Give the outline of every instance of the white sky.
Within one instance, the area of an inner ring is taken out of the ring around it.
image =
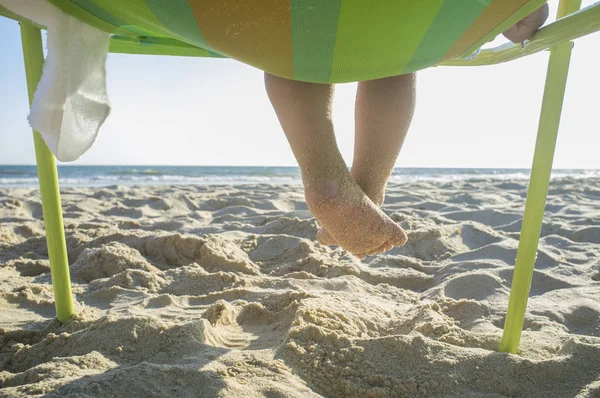
[[[265,93],[262,72],[232,60],[118,55],[110,54],[107,67],[109,93],[112,111],[95,144],[76,164],[233,165],[295,165],[295,161]],[[434,68],[418,73],[417,110],[407,140],[397,163],[398,167],[530,167],[537,128],[548,55],[544,52],[506,64],[490,67]],[[600,110],[600,33],[577,40],[573,53],[555,162],[555,168],[600,168],[600,124],[598,114]],[[28,108],[18,24],[0,17],[0,164],[35,164],[31,132],[26,121]],[[356,84],[346,84],[337,86],[334,115],[339,146],[347,161],[351,162],[353,139],[353,104]],[[555,14],[557,1],[550,1],[551,15]],[[585,7],[594,1],[583,1]]]

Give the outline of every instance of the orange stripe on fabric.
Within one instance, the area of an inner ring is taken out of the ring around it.
[[[452,47],[448,51],[442,59],[452,59],[462,54],[472,45],[481,39],[523,6],[529,0],[494,0],[481,14]]]
[[[273,74],[287,78],[293,78],[293,65],[290,2],[278,0],[251,0],[227,2],[211,0],[189,0],[190,7],[201,32],[210,46],[218,52]]]

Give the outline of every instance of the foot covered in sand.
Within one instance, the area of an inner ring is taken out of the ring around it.
[[[385,183],[381,186],[368,186],[365,184],[358,184],[361,189],[367,196],[376,206],[380,208],[383,204],[385,195]],[[330,246],[338,246],[339,244],[336,240],[326,228],[320,228],[317,234],[317,239],[320,244]],[[394,246],[390,245],[386,245],[385,247],[378,248],[378,250],[370,252],[365,253],[369,255],[379,254],[389,250]]]
[[[340,246],[359,258],[363,258],[368,254],[382,253],[394,247],[404,245],[407,239],[406,234],[402,228],[380,210],[377,204],[372,201],[350,177],[347,181],[340,182],[330,181],[321,181],[306,185],[305,194],[308,206],[323,228],[318,235],[319,242],[323,244],[328,241]]]

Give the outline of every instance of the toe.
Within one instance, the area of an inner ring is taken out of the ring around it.
[[[381,246],[379,250],[381,251],[378,253],[383,253],[388,251],[394,247],[392,243],[389,240]]]
[[[320,244],[325,245],[336,245],[337,242],[335,240],[326,229],[320,229],[317,233],[317,240]]]
[[[388,241],[381,246],[375,250],[369,252],[368,255],[371,256],[376,254],[380,254],[390,249],[386,249],[387,245],[388,247]]]
[[[389,240],[388,243],[395,247],[402,246],[407,242],[407,235],[405,231],[398,225],[396,225],[392,236]]]
[[[354,256],[361,260],[365,259],[367,255],[366,253],[361,253],[355,254],[353,253]]]

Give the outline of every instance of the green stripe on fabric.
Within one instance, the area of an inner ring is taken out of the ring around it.
[[[106,2],[101,2],[101,4],[97,4],[92,0],[70,0],[76,5],[104,21],[121,28],[138,34],[144,36],[153,35],[153,32],[141,28],[133,25],[129,24],[106,9],[107,7]]]
[[[47,0],[51,3],[67,14],[100,30],[110,33],[131,36],[139,36],[138,34],[122,28],[118,25],[115,25],[106,21],[90,12],[77,5],[73,2],[69,0]]]
[[[142,35],[156,37],[170,37],[174,35],[161,23],[147,6],[143,0],[130,0],[118,2],[102,0],[87,0],[96,4],[101,9],[119,19],[126,22],[122,27],[141,33]]]
[[[318,83],[326,83],[330,81],[341,5],[341,0],[324,1],[320,0],[291,0],[292,44],[293,68],[294,80],[307,81]]]
[[[196,22],[191,8],[187,0],[144,0],[147,6],[161,23],[171,31],[179,36],[189,43],[209,50],[213,50],[208,44]]]
[[[331,81],[338,82],[358,81],[397,75],[400,74],[410,60],[445,0],[413,0],[381,2],[369,2],[362,0],[345,0],[342,4],[338,28]],[[412,21],[409,23],[401,23],[408,20]]]
[[[109,51],[113,53],[136,54],[155,55],[182,56],[195,57],[227,58],[221,55],[199,47],[173,39],[167,38],[148,38],[142,39],[125,36],[121,36],[113,35],[110,40]]]
[[[407,73],[415,71],[437,64],[447,52],[479,16],[492,0],[483,0],[468,2],[461,0],[446,0],[415,53],[403,72]]]
[[[101,7],[89,0],[71,0],[73,3],[97,17],[115,26],[121,27],[127,24],[124,21],[116,17],[110,13],[106,11]]]

